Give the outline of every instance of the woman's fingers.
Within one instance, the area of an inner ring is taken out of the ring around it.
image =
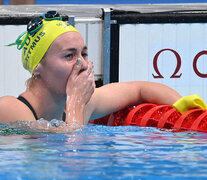
[[[74,64],[73,69],[70,75],[71,77],[75,76],[79,76],[78,75],[80,71],[82,66],[82,62],[80,58],[78,58],[75,65]]]
[[[81,63],[86,63],[78,60],[77,61],[75,65],[74,63],[74,66],[67,83],[66,90],[66,94],[70,96],[71,95],[78,97],[81,99],[82,103],[86,104],[90,99],[92,94],[93,94],[95,87],[94,75],[93,70],[93,64],[92,62],[88,62],[87,65],[89,66],[87,66]]]
[[[89,76],[92,72],[93,70],[93,62],[89,62],[88,65],[87,72]]]

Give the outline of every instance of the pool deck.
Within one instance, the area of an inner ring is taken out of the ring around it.
[[[11,5],[10,6],[2,5],[0,7],[1,14],[0,16],[24,16],[31,16],[38,15],[48,10],[55,10],[59,11],[63,13],[75,15],[73,16],[78,17],[94,17],[98,18],[102,17],[102,9],[105,8],[109,8],[119,10],[130,11],[134,11],[142,13],[158,12],[173,11],[185,11],[202,12],[206,12],[207,3],[185,3],[181,4],[147,4],[125,5],[127,4],[119,5],[79,5],[81,4],[73,5],[17,5],[19,6]]]

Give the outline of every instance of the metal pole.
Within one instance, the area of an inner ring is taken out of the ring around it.
[[[108,8],[104,9],[103,8],[104,18],[104,63],[103,84],[107,84],[110,83],[110,45],[111,33],[110,35],[111,31],[111,10]]]
[[[75,17],[73,16],[69,16],[68,22],[70,23],[68,24],[72,24],[70,25],[75,26]]]

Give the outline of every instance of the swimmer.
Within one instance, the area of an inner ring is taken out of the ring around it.
[[[65,111],[65,122],[72,125],[82,125],[87,124],[89,120],[98,118],[119,110],[128,106],[135,105],[146,102],[171,105],[182,97],[176,91],[165,85],[157,83],[136,81],[135,82],[113,83],[97,88],[95,88],[93,68],[93,64],[87,58],[88,55],[87,48],[81,35],[76,29],[67,22],[63,21],[61,16],[56,11],[51,11],[44,14],[42,18],[35,18],[28,24],[27,29],[12,45],[16,44],[18,49],[22,51],[22,61],[24,68],[31,73],[31,77],[27,82],[27,87],[25,91],[20,94],[18,98],[11,96],[5,96],[0,98],[0,123],[4,123],[18,121],[35,121],[42,118],[48,120],[57,119],[61,120]]]

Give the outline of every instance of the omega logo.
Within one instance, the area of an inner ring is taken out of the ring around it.
[[[175,69],[173,74],[172,74],[170,78],[180,78],[182,75],[182,73],[179,73],[179,71],[181,67],[181,58],[179,54],[175,50],[171,49],[163,49],[159,51],[158,51],[154,57],[153,62],[153,66],[156,73],[156,75],[152,74],[154,78],[164,78],[161,74],[158,68],[157,64],[158,58],[161,53],[165,51],[169,51],[173,53],[175,56],[177,61],[177,65]],[[204,74],[199,71],[197,67],[197,63],[199,58],[203,55],[207,55],[207,50],[204,50],[200,52],[194,57],[193,64],[193,69],[194,71],[197,75],[198,76],[202,78],[207,78],[207,74]]]

